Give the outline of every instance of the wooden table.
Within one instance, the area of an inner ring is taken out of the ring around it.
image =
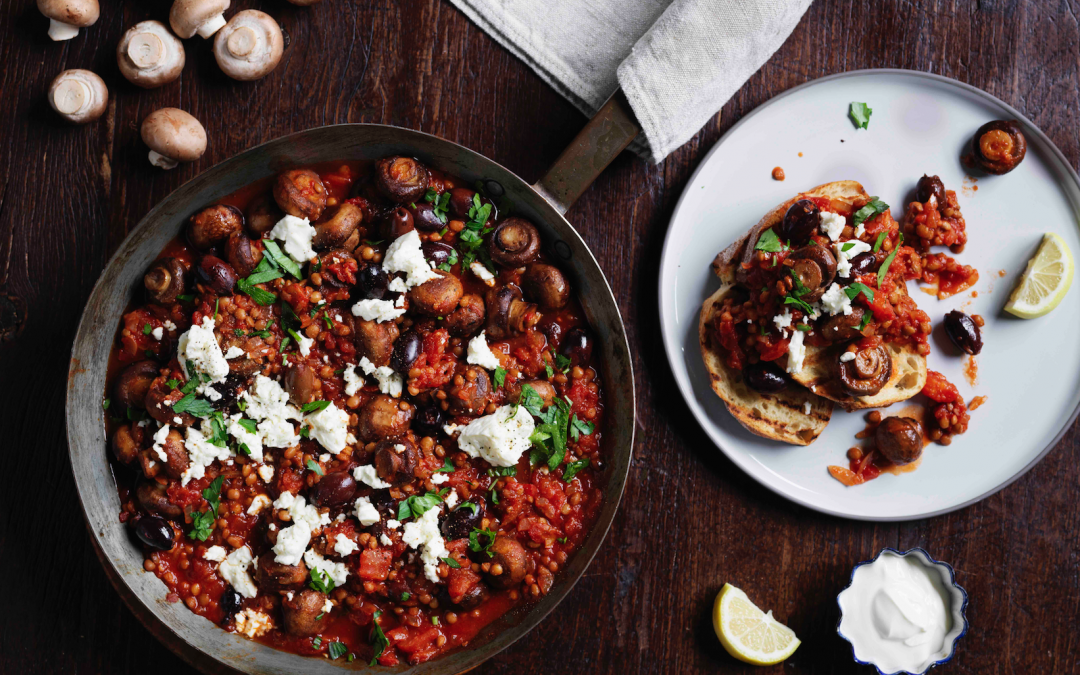
[[[569,213],[607,272],[624,315],[636,359],[640,423],[634,464],[621,511],[595,562],[570,596],[539,628],[479,670],[510,673],[751,672],[727,656],[712,633],[709,615],[714,594],[725,581],[734,583],[796,630],[804,644],[787,664],[767,672],[858,673],[846,644],[835,635],[836,597],[853,565],[885,546],[922,546],[953,565],[970,595],[971,630],[945,673],[1079,673],[1076,627],[1080,622],[1080,507],[1074,463],[1080,459],[1075,429],[1034,470],[1000,493],[955,514],[904,524],[865,524],[824,517],[781,500],[741,473],[712,446],[676,393],[658,332],[656,285],[659,251],[672,207],[700,158],[739,117],[791,86],[828,74],[857,68],[902,67],[943,74],[980,87],[1014,105],[1045,131],[1075,166],[1080,155],[1080,6],[1075,2],[968,1],[816,1],[786,44],[695,138],[657,167],[624,153]],[[62,411],[68,352],[83,304],[111,252],[151,206],[198,172],[249,147],[295,130],[341,122],[382,122],[431,132],[482,152],[533,182],[586,122],[578,112],[444,0],[329,0],[312,8],[239,0],[232,9],[257,6],[275,15],[291,35],[292,45],[278,71],[258,84],[237,84],[219,73],[207,42],[187,41],[188,63],[181,80],[159,90],[141,91],[120,78],[113,53],[121,32],[136,21],[167,16],[168,1],[104,3],[98,24],[69,43],[52,43],[32,0],[0,2],[0,327],[15,337],[0,346],[0,411],[5,438],[0,485],[0,580],[0,673],[179,673],[191,670],[140,627],[107,582],[88,542],[69,469]],[[200,162],[167,173],[150,167],[137,125],[148,112],[163,106],[183,107],[205,122],[210,148]],[[113,94],[105,119],[86,127],[65,127],[50,110],[43,94],[55,73],[73,67],[90,68],[104,76]]]

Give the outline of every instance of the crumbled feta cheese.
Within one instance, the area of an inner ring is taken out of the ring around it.
[[[164,322],[164,328],[168,331],[173,332],[177,330],[177,326],[170,320],[166,319]]]
[[[269,498],[266,494],[258,494],[253,499],[247,511],[247,515],[256,515],[266,508],[270,506],[271,502]]]
[[[389,280],[388,289],[389,291],[403,294],[407,292],[408,288],[404,279],[398,277],[394,277]],[[399,295],[398,300],[402,299],[404,295]]]
[[[460,425],[453,423],[448,423],[443,425],[443,431],[449,436],[453,436],[458,433],[463,427]]]
[[[409,522],[405,524],[403,529],[402,540],[413,549],[418,549],[422,547],[421,556],[424,566],[425,576],[433,583],[438,583],[440,579],[437,572],[441,559],[450,555],[439,529],[439,516],[440,508],[432,508],[425,512],[419,520]]]
[[[849,316],[852,312],[851,300],[843,289],[837,283],[833,283],[825,292],[821,299],[822,306],[829,314],[834,316],[841,313]]]
[[[206,549],[203,554],[204,559],[216,562],[221,562],[225,560],[227,555],[225,548],[219,545],[215,545]]]
[[[254,561],[250,550],[246,545],[232,551],[218,567],[218,572],[221,577],[232,585],[235,590],[246,598],[255,598],[259,591],[247,570]]]
[[[332,611],[334,607],[333,602],[328,598],[327,598],[321,610],[323,614],[324,613],[328,613]]]
[[[343,375],[345,383],[345,395],[350,396],[356,395],[364,385],[363,377],[356,372],[356,366],[350,363],[345,369]]]
[[[228,348],[224,355],[227,360],[231,360],[245,355],[245,351],[241,348],[235,345]]]
[[[390,546],[393,544],[393,540],[385,533],[381,533],[379,539],[380,543],[381,543],[385,546]]]
[[[301,560],[310,542],[310,530],[302,525],[292,525],[281,530],[278,535],[276,544],[271,548],[275,554],[275,561],[282,564],[295,565]]]
[[[405,308],[405,298],[404,294],[398,296],[394,302],[395,308]]]
[[[314,343],[314,340],[305,336],[301,336],[299,343],[299,350],[302,356],[309,356],[311,347]]]
[[[172,421],[174,425],[175,424],[177,425],[181,425],[183,424],[183,420],[179,416],[175,416]]]
[[[386,521],[386,526],[388,529],[395,530],[399,528],[401,524],[398,520],[391,519]]]
[[[273,623],[271,617],[261,611],[250,609],[245,609],[234,616],[236,631],[250,638],[260,637],[270,631],[273,627]]]
[[[855,352],[847,351],[842,354],[839,358],[840,362],[848,362],[854,360],[856,356]]]
[[[488,286],[493,287],[495,283],[495,277],[487,268],[484,264],[478,261],[474,261],[470,266],[470,269],[473,273],[476,276]]]
[[[358,441],[358,440],[351,432],[347,435],[346,439],[346,443],[349,445],[355,445]]]
[[[389,488],[391,485],[381,480],[378,476],[374,466],[371,465],[357,466],[353,471],[353,475],[356,480],[362,482],[375,489]]]
[[[837,274],[843,278],[849,278],[851,267],[850,260],[861,253],[870,251],[872,247],[867,243],[857,240],[851,240],[843,242],[837,242],[833,245],[836,251],[837,269]]]
[[[338,534],[336,537],[334,548],[335,553],[342,557],[346,557],[350,555],[358,549],[357,544],[350,538],[344,534]]]
[[[854,237],[861,238],[865,233],[865,223],[861,222],[856,228],[854,232]]]
[[[800,331],[795,331],[790,340],[788,347],[788,356],[787,373],[797,373],[802,369],[805,356],[804,333]]]
[[[326,463],[330,461],[332,456],[328,453],[324,453],[319,456],[319,461],[323,463]]]
[[[276,562],[289,565],[296,565],[303,555],[310,541],[311,532],[319,527],[330,523],[329,515],[320,513],[316,507],[307,504],[303,496],[297,497],[288,492],[283,492],[274,503],[276,509],[286,509],[289,513],[292,525],[281,530],[273,550]]]
[[[242,444],[248,449],[248,455],[252,461],[259,462],[263,462],[263,443],[262,436],[258,433],[254,433],[250,432],[240,424],[240,420],[243,419],[243,415],[238,413],[229,417],[229,424],[227,428],[228,433],[236,440],[238,444]]]
[[[791,328],[792,316],[789,309],[785,309],[783,313],[773,317],[773,322],[779,330]]]
[[[493,414],[475,419],[466,426],[458,438],[458,447],[472,457],[481,457],[492,465],[507,467],[516,465],[521,455],[531,447],[530,437],[534,431],[535,425],[531,414],[522,406],[507,406],[499,407]]]
[[[353,315],[368,321],[375,321],[379,323],[391,321],[401,316],[405,313],[406,309],[396,307],[393,301],[388,300],[370,299],[365,299],[357,302],[351,309]]]
[[[355,515],[362,525],[367,526],[373,525],[381,519],[379,512],[372,504],[369,497],[358,497],[354,505],[355,511]]]
[[[812,409],[812,405],[810,401],[805,401],[803,406],[803,410],[804,414],[808,415],[811,413]]]
[[[344,586],[348,576],[348,570],[345,564],[325,559],[325,558],[313,550],[309,550],[304,554],[303,558],[309,569],[317,569],[325,573],[334,582],[335,586]]]
[[[431,482],[436,485],[439,485],[448,481],[450,479],[446,473],[436,473],[431,476]]]
[[[204,420],[202,431],[190,426],[186,431],[185,448],[189,455],[189,466],[183,473],[181,477],[182,485],[186,485],[192,479],[202,478],[205,474],[205,468],[211,465],[216,460],[225,461],[229,456],[230,452],[228,446],[220,447],[205,440],[212,434],[208,420]]]
[[[316,255],[311,245],[316,232],[307,219],[286,215],[276,224],[270,232],[272,238],[282,241],[285,252],[295,261],[302,264],[312,259]]]
[[[445,498],[445,502],[448,510],[453,509],[457,504],[459,500],[459,496],[455,490],[451,490]]]
[[[153,450],[161,462],[166,463],[168,462],[168,458],[163,448],[170,430],[169,425],[164,425],[153,435]]]
[[[326,449],[334,453],[338,453],[345,448],[348,431],[349,413],[337,407],[334,403],[330,403],[327,407],[317,412],[307,415],[303,421],[310,426],[310,437],[318,442]]]
[[[418,232],[414,229],[399,237],[389,245],[382,263],[384,269],[389,273],[401,272],[406,274],[405,283],[408,289],[439,277],[430,264],[424,257]]]
[[[257,428],[262,436],[264,445],[268,447],[287,448],[299,444],[300,436],[295,430],[293,423],[284,418],[272,418],[260,422]]]
[[[300,420],[300,411],[289,404],[289,395],[277,381],[260,374],[256,376],[254,386],[241,395],[247,405],[245,413],[255,419],[263,419],[286,416],[291,419]]]
[[[151,334],[156,341],[161,341],[164,335],[164,329],[161,327],[157,327],[152,330]]]
[[[838,240],[846,224],[846,219],[844,216],[830,212],[821,212],[821,222],[820,227],[821,231],[828,235],[833,242]]]
[[[188,376],[188,362],[190,362],[196,371],[209,377],[209,383],[221,382],[229,375],[229,366],[221,350],[214,333],[215,323],[209,316],[205,316],[200,325],[194,325],[179,338],[177,345],[177,357],[183,373]]]
[[[361,358],[358,367],[367,375],[374,376],[377,380],[380,391],[393,397],[400,397],[404,383],[404,378],[387,366],[376,367],[366,356]],[[355,367],[351,365],[346,368],[345,377],[347,386],[346,395],[353,396],[363,385],[363,380],[356,374]]]
[[[211,387],[209,383],[204,383],[197,388],[195,392],[205,395],[211,402],[215,402],[221,400],[222,396],[221,394]]]
[[[269,465],[264,465],[257,468],[256,472],[263,481],[264,483],[268,483],[272,480],[274,473],[274,467]]]
[[[502,366],[497,357],[491,350],[486,340],[485,331],[481,331],[480,334],[470,340],[467,351],[467,363],[478,365],[489,370],[494,370]]]

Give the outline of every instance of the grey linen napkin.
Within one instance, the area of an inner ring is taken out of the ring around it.
[[[501,44],[533,68],[538,75],[587,115],[592,117],[612,93],[621,86],[642,128],[643,135],[630,146],[634,152],[657,163],[692,137],[784,42],[812,0],[449,0]]]

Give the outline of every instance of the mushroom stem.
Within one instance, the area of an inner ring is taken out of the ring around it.
[[[50,26],[48,32],[49,37],[54,41],[62,41],[69,40],[77,36],[79,32],[79,27],[77,26],[61,22],[54,19],[50,19]]]
[[[170,170],[176,167],[179,163],[177,160],[171,159],[153,150],[149,150],[149,160],[152,165],[166,170]]]
[[[226,25],[226,21],[222,13],[212,17],[196,29],[197,34],[206,39],[210,38],[219,30]]]
[[[69,115],[74,115],[84,111],[91,105],[92,95],[90,87],[84,81],[73,79],[67,79],[58,85],[53,93],[53,101],[55,109],[62,114]]]

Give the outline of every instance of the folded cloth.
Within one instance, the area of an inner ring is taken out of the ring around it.
[[[794,28],[812,0],[450,0],[453,4],[591,118],[616,89],[622,87],[644,133],[630,147],[634,152],[657,163],[692,137],[778,48]]]

